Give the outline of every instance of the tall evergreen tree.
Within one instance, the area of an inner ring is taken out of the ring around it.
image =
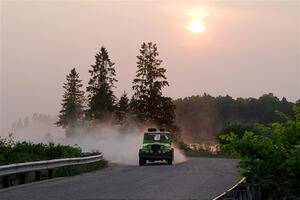
[[[61,102],[62,108],[59,115],[58,116],[58,120],[56,123],[57,126],[62,126],[63,128],[67,128],[67,134],[72,132],[73,128],[74,128],[82,122],[84,115],[84,104],[85,102],[84,93],[81,89],[82,86],[81,81],[79,78],[79,72],[78,74],[75,69],[74,67],[66,77],[67,82],[62,85],[65,90],[63,97],[62,104]]]
[[[112,90],[117,79],[115,77],[116,75],[114,65],[116,64],[111,61],[109,57],[108,52],[105,47],[102,46],[100,50],[95,57],[96,61],[94,65],[91,65],[92,70],[89,70],[91,77],[89,81],[87,89],[88,95],[88,117],[91,119],[101,119],[107,114],[113,112],[115,108],[114,103],[115,105],[116,98],[114,95]]]
[[[162,96],[162,90],[165,86],[169,86],[165,75],[166,69],[160,67],[162,60],[158,59],[159,53],[156,44],[151,43],[144,43],[141,45],[140,54],[136,57],[138,58],[137,65],[136,77],[133,81],[133,86],[134,94],[131,101],[131,107],[133,111],[139,119],[143,122],[151,122],[161,126],[165,126],[169,127],[173,124],[175,116],[174,111],[175,107],[173,103],[171,98]]]
[[[125,91],[120,98],[120,99],[117,104],[116,113],[115,112],[116,116],[116,120],[118,124],[123,125],[126,121],[127,115],[128,117],[129,107],[129,100],[127,96],[127,94]]]

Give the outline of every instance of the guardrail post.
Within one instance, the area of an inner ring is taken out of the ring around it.
[[[7,176],[3,176],[3,181],[2,179],[3,183],[3,188],[5,188],[9,187],[9,175],[5,175]]]
[[[21,173],[20,176],[20,184],[25,184],[26,182],[26,173],[24,172],[25,173]]]
[[[48,177],[49,179],[53,178],[53,169],[48,169]]]
[[[39,181],[40,179],[41,172],[39,171],[35,171],[35,181]]]

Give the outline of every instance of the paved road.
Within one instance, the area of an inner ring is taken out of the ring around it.
[[[204,158],[189,158],[186,162],[170,166],[166,165],[134,166],[114,165],[103,170],[98,171],[71,177],[60,178],[28,184],[0,190],[0,200],[16,200],[20,199],[33,200],[51,199],[56,200],[60,199],[64,200],[75,199],[81,200],[112,199],[201,199],[211,199],[224,191],[233,185],[238,181],[236,165],[236,160],[228,159]]]

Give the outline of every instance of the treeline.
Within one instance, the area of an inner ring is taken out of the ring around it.
[[[170,129],[174,129],[175,111],[175,107],[171,98],[162,95],[162,89],[169,85],[165,75],[166,69],[161,67],[162,60],[158,59],[159,53],[156,44],[150,42],[148,43],[142,43],[137,60],[137,68],[135,77],[132,83],[133,96],[129,98],[126,92],[118,99],[114,93],[115,83],[118,81],[116,77],[115,63],[111,60],[108,52],[105,47],[101,47],[99,52],[95,56],[95,64],[90,66],[89,72],[90,78],[86,90],[82,89],[83,85],[78,73],[74,67],[66,77],[66,81],[63,86],[64,92],[62,103],[62,107],[56,125],[66,128],[66,132],[69,136],[73,134],[78,126],[93,127],[102,123],[112,123],[119,126],[124,130],[128,129],[132,121],[139,124],[149,124]]]
[[[16,131],[21,130],[24,128],[26,128],[32,125],[46,125],[53,124],[57,119],[57,117],[56,116],[52,116],[49,114],[34,113],[31,117],[31,118],[27,116],[23,119],[24,118],[19,118],[17,121],[13,122],[12,126],[12,130],[13,132]]]
[[[284,97],[280,99],[272,94],[265,94],[258,98],[241,98],[233,99],[230,95],[214,97],[204,93],[203,95],[193,96],[175,100],[176,110],[176,122],[182,131],[182,136],[187,142],[210,143],[215,143],[217,134],[225,125],[232,124],[246,124],[261,123],[265,124],[281,120],[281,118],[277,115],[275,111],[279,111],[285,114],[289,117],[293,117],[293,112],[292,107],[296,104],[300,105],[300,99],[295,103],[289,102]]]

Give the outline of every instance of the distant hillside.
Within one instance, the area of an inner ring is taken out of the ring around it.
[[[263,123],[268,123],[280,120],[274,111],[277,110],[282,112],[289,116],[292,116],[292,107],[296,103],[288,102],[284,96],[281,100],[272,94],[265,94],[258,98],[241,98],[233,99],[230,95],[214,97],[204,93],[201,97],[200,95],[177,99],[174,101],[176,106],[176,123],[181,128],[182,134],[182,138],[189,143],[214,143],[216,142],[215,138],[219,130],[227,123],[254,123],[258,122]],[[296,104],[300,104],[300,100],[298,100]]]

